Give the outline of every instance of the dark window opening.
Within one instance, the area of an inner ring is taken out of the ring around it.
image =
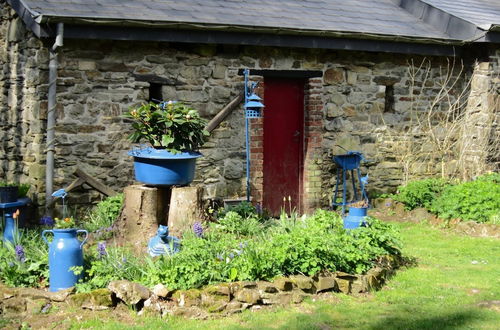
[[[385,99],[384,112],[389,113],[395,112],[394,111],[394,106],[395,102],[394,95],[394,86],[392,85],[386,85],[385,88]]]
[[[163,101],[162,88],[162,84],[154,83],[150,83],[149,88],[149,102],[159,103]]]

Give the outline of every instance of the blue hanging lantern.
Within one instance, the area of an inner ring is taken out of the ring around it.
[[[245,114],[246,118],[260,118],[261,116],[261,109],[265,106],[259,101],[263,100],[260,97],[253,93],[252,94],[248,96],[244,106],[245,108]]]

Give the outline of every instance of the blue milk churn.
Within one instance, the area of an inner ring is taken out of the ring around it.
[[[49,246],[49,283],[50,281],[49,291],[54,292],[69,288],[75,285],[80,277],[80,275],[75,275],[71,268],[77,266],[83,266],[83,252],[82,248],[88,237],[88,233],[86,230],[68,229],[54,229],[52,230],[44,230],[42,233],[42,237]],[[52,233],[54,236],[52,242],[48,243],[46,236],[47,233]],[[85,237],[83,241],[80,241],[77,237],[77,233],[85,233]]]
[[[347,229],[354,229],[359,227],[363,225],[366,217],[367,215],[367,207],[361,207],[359,208],[355,207],[351,207],[350,206],[348,215],[344,218],[344,228]]]

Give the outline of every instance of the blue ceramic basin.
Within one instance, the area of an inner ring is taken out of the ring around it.
[[[186,185],[193,181],[195,172],[196,159],[203,155],[198,152],[185,152],[174,154],[164,149],[156,149],[149,147],[147,148],[131,150],[127,153],[134,157],[134,167],[136,180],[149,185],[159,186],[176,185]]]

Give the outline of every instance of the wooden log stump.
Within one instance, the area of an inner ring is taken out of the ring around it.
[[[198,221],[202,221],[203,210],[202,205],[202,189],[199,187],[173,187],[172,192],[170,206],[168,217],[168,223],[170,235],[178,237],[182,237],[184,232],[191,230],[193,224]]]
[[[170,200],[171,188],[150,187],[143,185],[132,185],[124,188],[124,205],[119,218],[115,223],[117,244],[124,246],[130,246],[136,254],[146,253],[149,239],[156,234],[158,226],[167,224],[167,218]]]

